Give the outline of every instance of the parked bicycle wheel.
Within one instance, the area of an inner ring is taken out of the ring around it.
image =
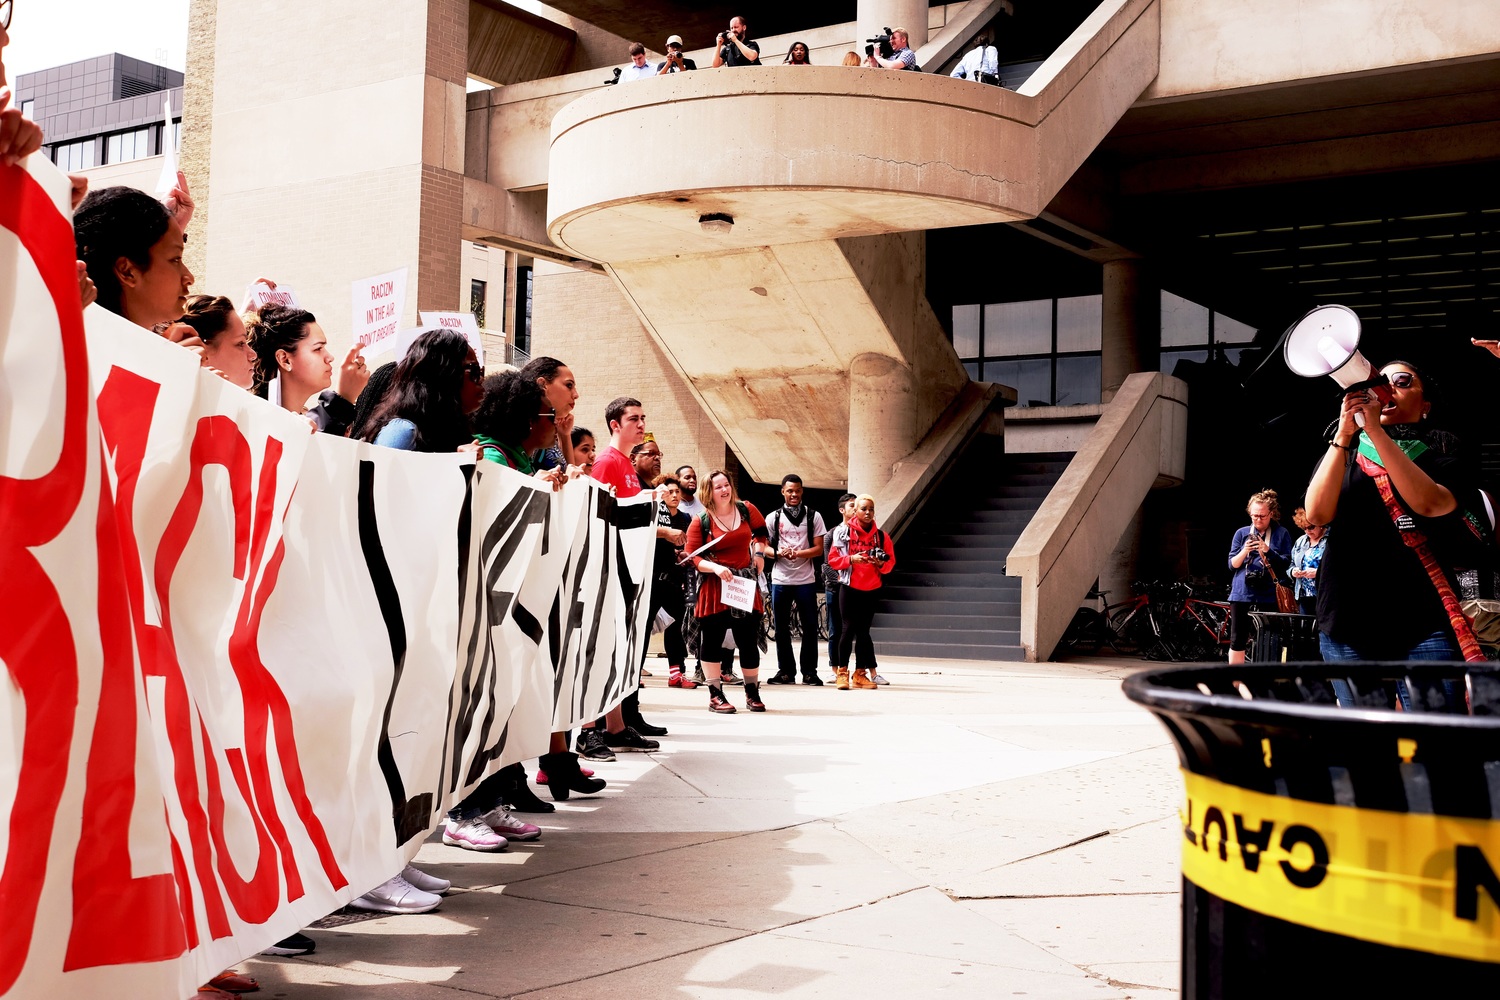
[[[1144,606],[1136,606],[1118,610],[1108,620],[1109,642],[1113,649],[1122,655],[1139,655],[1144,640],[1147,645],[1155,642],[1155,637],[1150,627],[1149,617]]]
[[[1061,646],[1066,650],[1084,655],[1091,655],[1097,652],[1102,644],[1110,638],[1109,626],[1103,615],[1093,608],[1079,607],[1060,641]]]

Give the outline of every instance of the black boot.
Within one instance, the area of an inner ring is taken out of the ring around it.
[[[577,755],[570,752],[558,752],[544,755],[539,759],[539,766],[548,776],[548,787],[555,800],[563,801],[569,798],[570,793],[575,791],[581,794],[595,794],[606,787],[606,782],[601,779],[587,777],[580,772]]]
[[[746,681],[744,685],[744,691],[748,710],[752,712],[764,712],[766,708],[759,695],[759,685],[755,682]]]
[[[554,811],[554,806],[538,798],[531,789],[527,779],[527,774],[523,765],[518,763],[503,768],[501,773],[506,775],[509,780],[504,791],[503,799],[514,811],[529,813],[550,813]]]
[[[633,692],[624,699],[621,706],[623,719],[627,725],[645,737],[658,737],[667,735],[668,731],[665,727],[657,726],[646,722],[640,712],[638,692]]]
[[[709,711],[721,714],[733,714],[738,710],[725,699],[721,684],[717,681],[708,685],[709,695]]]

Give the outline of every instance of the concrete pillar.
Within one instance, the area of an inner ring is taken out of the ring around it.
[[[1103,267],[1101,369],[1102,402],[1109,402],[1128,375],[1137,372],[1158,370],[1160,346],[1160,295],[1158,286],[1151,280],[1144,261],[1137,259],[1107,261]]]
[[[877,493],[891,478],[894,465],[913,451],[916,443],[916,395],[911,369],[889,356],[868,352],[855,358],[849,369],[849,412],[848,489],[855,493]]]
[[[262,275],[290,285],[328,333],[336,355],[350,341],[352,281],[404,267],[409,271],[402,326],[415,326],[417,310],[460,308],[461,232],[469,0],[389,0],[375,15],[363,0],[329,0],[311,5],[295,0],[194,0],[194,31],[212,15],[213,59],[194,63],[195,98],[188,107],[185,134],[203,129],[210,142],[207,229],[193,234],[208,241],[206,272],[198,272],[198,289],[238,298],[248,281]],[[246,44],[265,36],[268,24],[295,25],[270,44]]]
[[[857,51],[863,53],[864,40],[882,33],[884,27],[905,28],[909,34],[911,49],[916,50],[927,42],[929,10],[927,0],[859,0],[857,8]]]

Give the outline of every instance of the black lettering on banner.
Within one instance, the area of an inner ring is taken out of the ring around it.
[[[1479,891],[1482,887],[1490,898],[1492,905],[1500,906],[1500,879],[1481,849],[1475,845],[1455,845],[1455,918],[1474,922],[1478,919],[1479,901]]]
[[[1254,873],[1258,871],[1262,853],[1269,847],[1271,837],[1275,825],[1274,821],[1263,821],[1253,832],[1247,827],[1241,814],[1233,813],[1236,842],[1240,845],[1241,860],[1246,871]]]
[[[391,798],[393,822],[398,845],[427,831],[433,806],[433,796],[429,791],[407,799],[402,778],[391,747],[389,732],[392,709],[403,671],[407,647],[407,640],[399,597],[380,539],[374,501],[374,462],[362,459],[359,464],[358,519],[361,548],[387,631],[392,653],[393,671],[390,691],[387,696],[377,748],[377,758]]]
[[[1287,880],[1299,888],[1315,888],[1326,878],[1329,859],[1329,852],[1321,835],[1310,827],[1300,824],[1292,824],[1285,829],[1280,840],[1280,848],[1289,855],[1298,845],[1306,845],[1312,852],[1312,864],[1300,870],[1289,860],[1282,860],[1279,865]]]
[[[1183,829],[1184,836],[1188,843],[1195,846],[1198,844],[1198,835],[1193,826],[1193,802],[1191,798],[1187,798],[1187,802],[1186,817]]]
[[[612,495],[599,491],[598,496],[597,520],[589,523],[601,525],[604,535],[599,541],[598,548],[601,554],[601,563],[594,600],[594,611],[586,645],[582,674],[577,687],[581,695],[588,690],[598,650],[600,628],[608,602],[611,572],[611,558],[614,548],[612,543],[615,530],[609,518],[609,511],[617,502]],[[615,680],[616,666],[611,655],[604,691],[611,691]]]
[[[1219,831],[1218,846],[1218,853],[1220,861],[1226,861],[1228,856],[1228,827],[1222,811],[1216,806],[1211,806],[1205,811],[1202,829],[1202,847],[1205,852],[1209,850],[1210,845],[1209,836],[1210,827],[1217,826]]]

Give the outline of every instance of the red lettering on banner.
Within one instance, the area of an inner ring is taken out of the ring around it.
[[[0,226],[14,234],[37,268],[55,309],[63,368],[62,443],[54,468],[32,480],[0,476],[0,563],[6,570],[0,582],[0,656],[25,706],[25,730],[20,739],[20,765],[9,821],[7,849],[0,881],[5,918],[0,921],[0,995],[10,990],[24,967],[33,931],[60,799],[66,782],[78,700],[77,648],[61,596],[30,549],[52,542],[75,516],[86,479],[88,447],[88,370],[71,228],[41,187],[19,166],[0,166]]]

